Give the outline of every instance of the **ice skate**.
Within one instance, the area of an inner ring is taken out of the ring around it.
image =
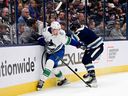
[[[83,74],[84,81],[86,82],[90,80],[90,75],[89,74],[85,74],[84,76]]]
[[[40,80],[39,81],[37,87],[37,91],[41,91],[44,83],[44,81]]]
[[[59,86],[66,85],[64,84],[69,84],[68,80],[66,78],[62,80],[58,80],[60,81],[56,84]]]
[[[83,74],[84,81],[89,85],[92,87],[98,87],[96,77],[94,76],[90,76],[89,74],[85,74],[84,76]]]
[[[97,82],[97,80],[95,79],[93,79],[89,82],[86,83],[89,84],[91,87],[96,88],[98,87]]]
[[[87,82],[87,78],[85,82],[92,87],[96,88],[97,87],[98,87],[96,78],[91,76],[88,76],[88,80]]]

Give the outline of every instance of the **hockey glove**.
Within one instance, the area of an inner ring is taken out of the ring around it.
[[[80,48],[84,50],[86,49],[86,48],[85,44],[83,42],[79,41],[78,45],[75,47]]]
[[[40,36],[37,40],[39,44],[39,45],[44,46],[46,45],[46,43],[43,36]]]
[[[86,46],[81,46],[80,48],[83,50],[89,50],[92,49]]]
[[[80,41],[80,42],[79,46],[80,44],[79,48],[81,48],[83,50],[90,50],[89,46],[88,48],[86,44]]]
[[[47,41],[47,46],[55,46],[55,45],[52,41],[51,39],[48,43]]]

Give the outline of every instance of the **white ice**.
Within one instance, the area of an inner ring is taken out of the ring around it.
[[[128,96],[128,72],[124,73],[118,73],[109,75],[101,76],[97,77],[98,83],[98,88],[93,88],[85,87],[86,85],[81,81],[73,83],[71,83],[67,85],[59,87],[56,87],[48,89],[43,89],[42,91],[30,93],[23,95],[21,96]]]

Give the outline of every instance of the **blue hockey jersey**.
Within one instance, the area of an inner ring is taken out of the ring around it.
[[[96,48],[103,43],[103,39],[95,34],[93,31],[85,27],[81,27],[83,28],[79,28],[76,32],[76,34],[79,40],[86,44],[88,48],[92,48],[92,49]]]

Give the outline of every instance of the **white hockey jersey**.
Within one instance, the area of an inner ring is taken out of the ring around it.
[[[64,30],[60,29],[59,34],[58,35],[54,35],[49,31],[50,27],[49,27],[45,29],[44,29],[42,33],[42,35],[43,35],[46,42],[48,43],[47,46],[47,48],[48,46],[47,51],[49,54],[52,53],[51,50],[54,52],[56,52],[60,50],[68,41],[69,43],[69,39],[66,35]],[[52,42],[54,44],[48,44],[51,43]]]

